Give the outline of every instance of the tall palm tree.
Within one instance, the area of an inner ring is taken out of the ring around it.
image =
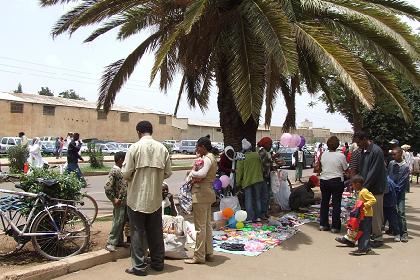
[[[284,126],[286,130],[295,126],[295,97],[303,84],[311,95],[328,89],[327,77],[333,77],[363,104],[370,107],[374,104],[376,90],[391,97],[403,111],[408,106],[395,89],[395,83],[385,74],[388,69],[395,69],[409,78],[412,83],[418,85],[420,78],[416,65],[420,57],[420,45],[418,39],[412,35],[409,28],[401,22],[399,16],[403,15],[420,22],[420,11],[400,0],[152,0],[40,0],[43,6],[72,2],[78,2],[77,6],[62,16],[52,30],[53,37],[65,32],[72,33],[84,26],[101,23],[103,24],[87,38],[87,42],[115,28],[119,28],[118,39],[124,39],[140,32],[152,33],[132,53],[106,67],[100,87],[97,107],[109,111],[118,92],[129,77],[145,52],[149,51],[155,53],[155,63],[151,73],[151,83],[160,73],[160,88],[165,91],[170,86],[177,71],[183,75],[177,105],[182,94],[186,94],[189,105],[207,109],[210,90],[214,80],[218,90],[218,107],[220,114],[220,122],[225,142],[239,149],[241,140],[244,136],[254,143],[264,100],[266,105],[265,124],[270,125],[273,107],[280,92],[286,103],[287,114]],[[373,55],[367,57],[362,54],[367,50]],[[405,111],[406,117],[410,118],[409,112]]]

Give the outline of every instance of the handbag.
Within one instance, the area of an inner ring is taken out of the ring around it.
[[[238,197],[236,196],[229,195],[227,196],[222,196],[221,200],[220,201],[220,211],[222,211],[226,208],[230,208],[235,212],[241,209]]]
[[[188,182],[182,185],[180,189],[178,198],[179,204],[182,210],[187,214],[191,214],[192,210],[192,193],[191,189],[192,187],[190,183]]]

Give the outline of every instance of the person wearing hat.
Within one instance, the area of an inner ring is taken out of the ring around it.
[[[257,144],[258,148],[258,152],[260,156],[262,164],[263,175],[265,183],[261,191],[261,202],[262,214],[263,218],[268,218],[268,214],[270,195],[270,174],[272,166],[272,157],[270,152],[272,148],[272,139],[269,137],[263,137]]]
[[[317,176],[313,175],[312,175],[306,183],[296,188],[293,188],[289,197],[289,205],[291,209],[291,210],[296,211],[300,210],[300,208],[306,208],[316,203],[316,202],[312,188],[319,186],[320,181],[319,180]]]

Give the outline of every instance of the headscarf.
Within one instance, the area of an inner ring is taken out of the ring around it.
[[[315,187],[318,186],[319,186],[319,178],[317,176],[313,175],[311,177],[310,175],[309,181],[311,185]]]
[[[260,147],[265,147],[270,144],[272,144],[272,139],[269,137],[264,137],[256,144]]]
[[[250,150],[252,146],[250,142],[245,138],[243,139],[242,140],[242,147],[243,151],[247,151]]]

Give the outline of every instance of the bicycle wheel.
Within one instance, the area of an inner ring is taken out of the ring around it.
[[[22,249],[28,240],[23,237],[19,237],[17,232],[11,227],[4,217],[0,216],[0,257],[3,257],[11,255],[17,252]],[[20,222],[26,221],[21,213],[14,211],[7,211],[2,213],[5,215],[17,225],[19,229],[23,228],[25,224]]]
[[[91,196],[85,193],[84,192],[80,201],[76,202],[76,208],[84,214],[87,218],[90,224],[94,224],[93,223],[96,219],[98,212],[98,205],[95,199]]]
[[[82,253],[89,246],[90,232],[90,226],[85,216],[78,210],[71,206],[56,206],[49,209],[51,217],[47,211],[43,211],[35,220],[31,229],[31,233],[44,233],[40,236],[32,236],[32,242],[35,250],[45,257],[52,260],[57,260]]]

